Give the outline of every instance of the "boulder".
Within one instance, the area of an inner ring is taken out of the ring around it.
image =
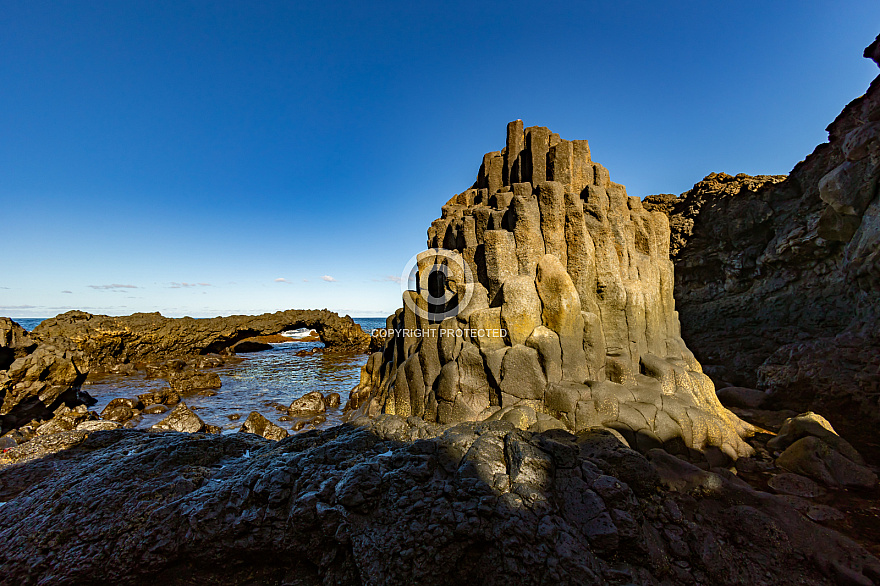
[[[717,390],[717,397],[724,406],[749,409],[758,409],[762,408],[767,400],[768,396],[765,392],[755,389],[731,386],[723,388]]]
[[[288,416],[293,417],[302,417],[313,416],[324,412],[326,408],[323,395],[317,391],[312,391],[294,400],[287,409]]]
[[[163,419],[151,427],[153,431],[173,431],[191,433],[201,432],[205,430],[205,424],[185,403],[181,402]]]
[[[809,477],[827,486],[849,488],[873,488],[877,483],[877,476],[870,468],[853,462],[820,438],[813,436],[808,436],[800,439],[791,444],[776,460],[777,466],[791,472]]]
[[[241,432],[252,433],[271,440],[278,440],[283,439],[288,436],[288,432],[284,429],[268,420],[258,412],[251,412],[239,430]]]

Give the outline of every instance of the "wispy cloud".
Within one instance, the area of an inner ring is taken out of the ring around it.
[[[72,291],[68,290],[64,290],[62,291],[61,292],[61,293],[68,294],[72,294]]]
[[[301,280],[304,282],[309,282],[309,280],[305,278]]]
[[[98,290],[118,291],[126,289],[135,289],[139,287],[133,285],[127,284],[109,284],[107,285],[89,285],[90,288]]]
[[[387,275],[380,279],[373,279],[374,281],[381,282],[388,282],[401,283],[402,279],[400,276],[391,275]]]
[[[169,284],[169,288],[177,289],[180,288],[203,287],[213,286],[209,283],[202,283],[204,282],[197,283],[179,282],[173,282]]]
[[[16,306],[0,306],[0,310],[15,310],[30,309],[34,309],[38,307],[39,306],[27,305],[18,305]]]
[[[280,278],[276,278],[274,281],[278,283],[282,283],[291,284],[291,281],[287,280],[289,279],[278,277]]]
[[[331,282],[337,282],[337,280],[333,277],[329,275],[324,275],[321,277],[324,281]]]

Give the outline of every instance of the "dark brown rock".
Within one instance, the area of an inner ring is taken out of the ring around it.
[[[369,336],[348,316],[343,317],[326,310],[289,310],[257,316],[235,316],[199,319],[189,318],[166,318],[157,313],[139,313],[123,317],[111,317],[72,311],[44,321],[35,328],[31,337],[41,343],[51,343],[66,350],[82,352],[86,365],[107,367],[120,363],[147,362],[179,357],[191,357],[224,351],[249,338],[305,327],[315,329],[326,346],[344,349],[365,350],[369,344]]]
[[[675,264],[675,294],[684,338],[693,345],[707,372],[718,380],[767,391],[776,407],[820,411],[838,426],[856,430],[880,423],[880,410],[876,398],[880,391],[880,205],[878,194],[880,176],[880,76],[873,81],[864,96],[854,99],[828,127],[829,142],[820,145],[786,177],[711,174],[680,197],[664,195],[646,197],[645,206],[668,214],[673,232],[670,250]],[[877,41],[865,50],[865,57],[877,59]]]
[[[239,431],[258,435],[267,439],[274,440],[280,440],[288,437],[288,432],[279,426],[271,422],[258,412],[255,411],[250,414],[242,425]]]
[[[170,414],[151,428],[156,431],[173,431],[190,433],[194,433],[205,430],[205,424],[192,410],[187,407],[185,403],[181,402],[172,410]]]
[[[290,417],[297,417],[312,416],[324,412],[326,408],[323,395],[319,391],[314,391],[294,400],[288,408],[287,412]]]

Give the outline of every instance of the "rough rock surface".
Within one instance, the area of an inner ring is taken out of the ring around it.
[[[837,424],[849,423],[856,426],[880,423],[880,234],[880,76],[872,82],[866,94],[850,103],[828,127],[829,142],[820,145],[786,177],[711,174],[680,197],[650,196],[644,206],[668,213],[673,231],[672,257],[675,263],[675,293],[683,333],[709,374],[728,383],[767,390],[777,405],[801,411],[811,409],[826,413]],[[865,52],[865,56],[876,60],[876,41]]]
[[[18,324],[7,318],[0,318],[0,402],[0,428],[5,432],[35,419],[48,419],[60,405],[72,406],[88,403],[91,399],[80,391],[89,371],[84,357],[81,352],[48,344],[39,344]]]
[[[416,418],[385,417],[271,442],[253,435],[153,434],[132,430],[86,433],[72,449],[0,469],[0,567],[0,584],[243,584],[651,584],[867,584],[880,579],[880,562],[854,542],[808,520],[779,497],[760,492],[657,451],[649,459],[623,446],[610,433],[524,432],[503,421],[437,426]]]
[[[52,343],[61,348],[81,351],[90,367],[108,367],[116,364],[143,362],[223,351],[246,339],[304,327],[315,329],[326,346],[366,350],[371,338],[348,316],[343,317],[326,310],[290,310],[258,316],[234,316],[198,319],[192,318],[166,318],[157,313],[139,313],[123,317],[104,316],[72,311],[44,321],[33,330],[32,337],[42,343]]]
[[[280,440],[285,438],[289,435],[286,430],[270,421],[258,412],[254,411],[249,414],[239,431],[254,434],[272,440]]]
[[[152,429],[158,431],[172,431],[194,433],[206,430],[206,424],[184,402],[180,402],[164,419],[153,425]]]
[[[24,357],[35,349],[37,344],[29,337],[27,332],[20,325],[8,318],[0,317],[0,371],[7,369],[16,359]]]
[[[379,411],[444,423],[500,417],[519,405],[558,421],[541,420],[541,427],[560,426],[576,431],[600,425],[615,429],[642,449],[663,445],[673,450],[720,450],[733,458],[752,452],[742,438],[753,430],[719,403],[713,385],[681,338],[673,293],[673,266],[669,258],[669,225],[664,213],[646,211],[638,198],[627,196],[625,187],[611,181],[607,169],[591,160],[587,141],[567,141],[543,127],[523,128],[522,120],[508,124],[506,149],[486,155],[474,186],[449,200],[428,231],[428,246],[447,256],[429,250],[418,257],[419,290],[404,293],[404,307],[388,319],[384,350],[373,354],[364,369],[352,406],[371,416]],[[445,272],[445,306],[429,297],[442,298],[430,285],[439,272]],[[456,314],[429,315],[432,305],[456,308]],[[454,251],[462,261],[445,260]]]

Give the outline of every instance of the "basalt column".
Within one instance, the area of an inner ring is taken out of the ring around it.
[[[543,127],[523,128],[522,120],[509,123],[505,149],[485,155],[474,186],[448,200],[428,231],[428,247],[460,255],[469,275],[453,269],[449,283],[461,304],[456,313],[434,323],[418,313],[420,293],[408,291],[409,300],[387,323],[402,334],[388,336],[384,350],[373,355],[364,368],[358,393],[366,412],[419,416],[440,423],[503,418],[523,411],[538,414],[542,428],[557,426],[577,431],[592,427],[613,427],[637,447],[663,446],[685,450],[721,450],[733,459],[752,451],[742,438],[753,430],[718,403],[713,385],[682,339],[673,296],[673,266],[668,256],[670,231],[665,214],[644,210],[639,199],[627,196],[625,187],[611,181],[607,169],[592,161],[587,141],[567,141]],[[426,255],[418,271],[430,270],[431,255]],[[413,328],[421,330],[418,338],[410,335]]]

